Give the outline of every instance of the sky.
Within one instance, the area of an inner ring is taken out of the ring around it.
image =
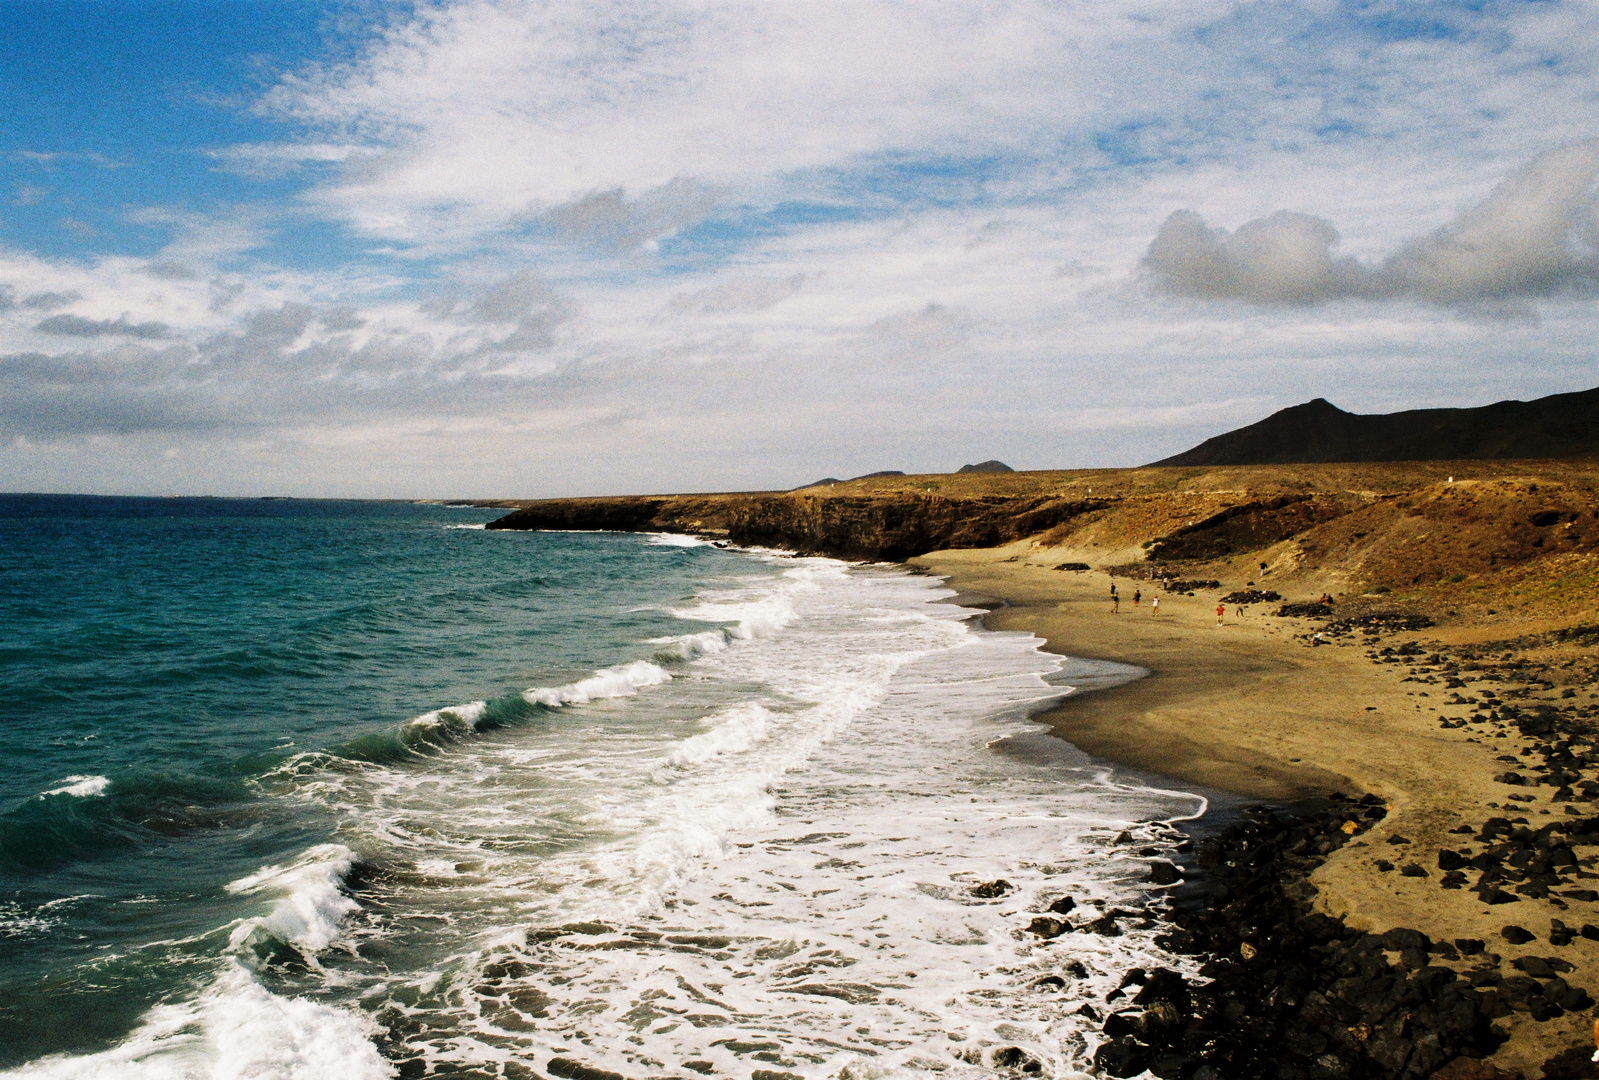
[[[1137,466],[1316,396],[1355,412],[1480,405],[1599,386],[1599,8],[1590,3],[1240,3],[1148,0],[586,3],[243,0],[0,0],[0,491],[454,498],[776,489],[883,469],[938,473],[993,457],[1020,469]]]

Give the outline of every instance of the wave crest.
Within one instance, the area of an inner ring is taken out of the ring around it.
[[[50,789],[40,794],[41,798],[59,795],[63,795],[80,798],[103,797],[106,789],[110,782],[108,778],[102,775],[70,775],[60,781],[62,786]]]
[[[103,1052],[81,1056],[59,1055],[43,1058],[1,1076],[47,1080],[211,1080],[218,1077],[337,1077],[341,1080],[377,1080],[395,1075],[371,1039],[381,1031],[375,1022],[355,1010],[275,995],[254,981],[249,972],[232,963],[200,997],[186,1002],[157,1006],[144,1015],[139,1027],[117,1046]]]
[[[230,935],[230,947],[247,957],[263,959],[275,951],[279,943],[295,948],[308,962],[338,939],[343,921],[359,909],[359,904],[343,891],[345,879],[357,860],[350,848],[337,844],[321,844],[308,849],[288,865],[271,865],[225,886],[233,894],[278,893],[278,900],[267,915],[238,923]]]
[[[672,675],[658,665],[649,661],[639,660],[622,665],[601,669],[588,678],[553,688],[531,688],[523,692],[523,697],[527,702],[553,708],[599,700],[633,695],[642,687],[661,684],[671,681]]]

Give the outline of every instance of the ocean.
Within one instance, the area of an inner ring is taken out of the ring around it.
[[[989,1075],[997,1065],[1049,1077],[1085,1071],[1098,1027],[1074,1010],[1114,988],[1129,965],[1183,966],[1131,919],[1118,937],[1074,932],[1046,943],[1024,928],[1060,896],[1074,897],[1076,918],[1158,902],[1147,864],[1181,839],[1173,824],[1204,812],[1206,800],[1095,763],[1028,718],[1063,694],[1128,677],[1119,665],[1051,656],[1032,635],[983,631],[938,579],[895,567],[727,548],[671,535],[486,532],[497,510],[402,503],[0,495],[0,1076],[124,1078],[723,1077],[753,1080]]]

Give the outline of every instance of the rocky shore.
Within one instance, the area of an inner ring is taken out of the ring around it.
[[[1529,658],[1524,647],[1599,637],[1599,627],[1444,651],[1412,639],[1413,618],[1334,618],[1325,612],[1319,630],[1300,630],[1298,640],[1358,641],[1369,664],[1405,668],[1404,681],[1451,691],[1445,702],[1470,711],[1437,724],[1506,750],[1494,779],[1506,801],[1461,808],[1445,844],[1425,845],[1388,827],[1389,809],[1378,796],[1336,793],[1291,807],[1252,806],[1241,821],[1208,838],[1177,845],[1174,862],[1151,861],[1151,884],[1181,883],[1165,913],[1161,946],[1200,961],[1196,979],[1169,969],[1131,969],[1102,1004],[1079,1009],[1100,1025],[1094,1067],[1113,1078],[1150,1074],[1170,1080],[1375,1080],[1392,1077],[1447,1080],[1569,1080],[1599,1076],[1586,1034],[1595,1014],[1592,967],[1571,946],[1599,941],[1599,807],[1599,738],[1594,701],[1566,685],[1550,701],[1525,699],[1557,689],[1547,666]],[[1492,917],[1481,936],[1436,937],[1411,926],[1359,927],[1319,909],[1315,873],[1338,853],[1362,859],[1371,870],[1473,895]],[[1505,1067],[1492,1060],[1528,1024],[1562,1028],[1535,1053],[1514,1055],[1532,1068]],[[1033,920],[1035,935],[1117,931],[1104,917],[1074,926],[1065,920]],[[1564,680],[1599,686],[1599,670],[1572,662]]]
[[[843,557],[909,559],[987,609],[990,628],[1034,632],[1055,652],[1139,664],[1147,678],[1069,700],[1043,717],[1061,737],[1102,758],[1260,800],[1241,822],[1149,863],[1171,904],[1138,912],[1033,911],[1018,929],[1061,949],[1060,992],[1072,991],[1069,943],[1075,933],[1117,933],[1118,919],[1164,919],[1164,941],[1184,970],[1126,971],[1119,990],[1080,1005],[1097,1030],[1094,1067],[1104,1075],[1213,1080],[1398,1077],[1480,1080],[1599,1077],[1591,1058],[1599,971],[1599,760],[1599,469],[1591,463],[1477,462],[881,478],[792,493],[554,501],[528,506],[495,527],[666,529]],[[1028,1060],[992,1062],[1026,1074]]]
[[[1176,971],[1131,969],[1097,1014],[1104,1039],[1095,1052],[1095,1066],[1110,1076],[1247,1080],[1361,1080],[1396,1077],[1448,1080],[1506,1080],[1517,1075],[1485,1061],[1508,1037],[1497,1021],[1520,1012],[1540,1022],[1594,1007],[1587,990],[1561,977],[1574,967],[1557,953],[1577,931],[1552,937],[1553,955],[1506,960],[1499,950],[1505,941],[1535,941],[1536,935],[1511,922],[1495,938],[1434,939],[1414,928],[1394,927],[1380,933],[1361,931],[1314,909],[1309,875],[1328,855],[1363,835],[1387,814],[1379,799],[1369,795],[1358,800],[1342,797],[1288,814],[1262,806],[1248,809],[1247,820],[1199,843],[1183,871],[1198,887],[1168,914],[1170,929],[1158,940],[1173,952],[1202,958],[1198,979],[1187,979]],[[1484,823],[1474,838],[1488,846],[1570,857],[1570,841],[1599,844],[1599,819],[1563,822],[1535,832],[1497,817]],[[1592,1076],[1588,1047],[1578,1045],[1549,1057],[1540,1074],[1549,1079]],[[1599,937],[1599,928],[1585,923],[1581,933]]]

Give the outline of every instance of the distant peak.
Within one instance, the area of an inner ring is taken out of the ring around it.
[[[998,459],[991,459],[975,464],[964,465],[956,472],[961,473],[1008,473],[1016,471]]]
[[[1526,401],[1505,401],[1473,408],[1434,408],[1382,414],[1351,414],[1321,397],[1279,410],[1252,424],[1213,437],[1187,451],[1154,463],[1165,466],[1217,466],[1306,463],[1599,457],[1599,388]]]

